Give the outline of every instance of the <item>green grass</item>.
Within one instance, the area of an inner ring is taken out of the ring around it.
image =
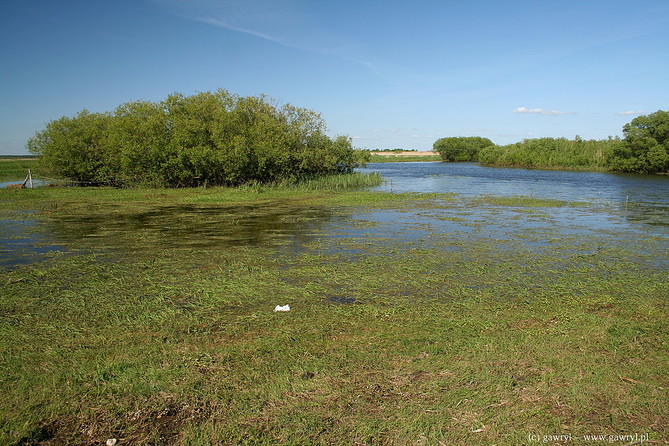
[[[107,438],[119,438],[119,444],[397,444],[509,445],[528,444],[528,435],[648,433],[656,445],[668,441],[669,407],[667,296],[669,289],[666,271],[652,262],[651,252],[661,252],[663,240],[648,238],[629,248],[602,240],[566,238],[554,243],[549,252],[531,251],[505,241],[435,234],[429,244],[414,244],[398,239],[311,239],[304,250],[292,251],[268,244],[220,247],[164,247],[143,230],[132,234],[79,238],[70,247],[84,250],[0,273],[0,444],[103,444]],[[242,203],[258,209],[324,209],[344,216],[375,209],[437,209],[455,218],[460,206],[515,207],[524,200],[472,202],[454,196],[278,189],[200,189],[177,190],[52,188],[27,191],[0,191],[0,218],[17,219],[33,208],[46,225],[76,220],[84,215],[106,215],[111,219],[178,205],[230,207]],[[291,304],[290,313],[273,313],[274,305]],[[104,248],[111,238],[116,242],[112,251]]]
[[[245,185],[241,189],[263,191],[274,189],[306,191],[311,190],[321,190],[336,191],[377,186],[383,182],[379,173],[364,174],[356,173],[316,176],[297,180],[288,180],[274,184],[266,184],[254,183]],[[21,182],[25,179],[29,169],[33,172],[33,179],[49,180],[47,173],[39,166],[37,159],[24,159],[0,158],[0,181],[14,181]]]
[[[243,186],[242,190],[255,190],[259,191],[278,190],[288,190],[305,192],[310,191],[340,191],[367,188],[380,185],[383,181],[380,173],[363,173],[353,172],[355,173],[326,175],[305,178],[297,180],[290,180],[268,185],[258,184],[254,183]]]
[[[24,159],[0,158],[0,181],[4,182],[7,181],[11,181],[22,182],[26,177],[30,168],[33,174],[33,179],[43,175],[42,170],[38,167],[38,163],[37,159]]]

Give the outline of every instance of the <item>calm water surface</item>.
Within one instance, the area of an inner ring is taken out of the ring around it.
[[[550,171],[484,167],[473,163],[416,162],[414,163],[372,163],[360,171],[379,172],[387,181],[379,190],[399,192],[441,193],[450,192],[468,196],[486,195],[523,196],[570,201],[601,201],[611,203],[640,202],[669,206],[669,176],[660,176],[578,172]]]
[[[466,197],[501,196],[505,197],[522,196],[579,203],[583,202],[599,206],[600,210],[608,208],[608,215],[599,214],[599,218],[593,218],[590,212],[581,212],[586,224],[602,224],[605,220],[626,222],[641,230],[669,236],[669,176],[661,176],[580,172],[549,171],[485,167],[471,163],[416,162],[412,163],[372,163],[362,172],[379,172],[387,181],[376,190],[399,192],[442,193],[453,193]],[[647,226],[658,226],[654,230]]]

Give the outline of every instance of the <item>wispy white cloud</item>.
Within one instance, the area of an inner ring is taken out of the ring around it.
[[[286,46],[293,47],[297,46],[289,43],[291,42],[284,41],[279,37],[255,30],[235,25],[223,20],[211,17],[198,17],[194,20],[204,23],[230,30],[251,35]]]
[[[360,65],[379,76],[385,71],[374,61],[355,50],[358,44],[347,35],[343,35],[322,24],[322,17],[303,4],[289,0],[152,0],[184,18],[228,30],[253,36],[289,48],[329,56]]]
[[[557,116],[571,114],[576,114],[573,112],[568,112],[560,111],[548,110],[541,108],[535,108],[519,107],[513,110],[514,113],[527,114],[537,114],[547,116]]]
[[[636,115],[640,115],[644,113],[643,109],[638,111],[630,111],[616,112],[615,115],[622,116]]]
[[[298,49],[309,49],[311,29],[311,17],[291,0],[257,0],[253,1],[243,0],[151,0],[166,8],[175,14],[187,19],[226,29],[232,31],[247,34],[285,46]]]

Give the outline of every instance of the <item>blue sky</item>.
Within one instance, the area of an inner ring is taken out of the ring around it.
[[[110,111],[122,103],[138,99],[158,101],[175,92],[190,94],[222,88],[242,96],[265,94],[279,101],[321,112],[332,135],[349,135],[356,147],[373,149],[394,148],[428,150],[440,136],[484,136],[501,145],[541,136],[597,138],[620,135],[622,126],[638,115],[669,109],[669,0],[635,2],[614,0],[416,0],[412,1],[378,0],[339,1],[295,0],[0,0],[0,154],[22,154],[28,138],[43,128],[48,121],[86,109],[95,112]]]

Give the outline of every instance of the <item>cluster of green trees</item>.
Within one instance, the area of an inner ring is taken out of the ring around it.
[[[479,161],[484,164],[502,166],[513,166],[531,168],[545,168],[552,169],[559,168],[583,170],[607,170],[608,157],[614,147],[621,142],[615,139],[603,140],[585,140],[578,137],[572,140],[564,138],[542,138],[530,139],[517,143],[504,146],[489,146],[479,152]]]
[[[655,174],[669,174],[669,112],[660,110],[649,115],[639,116],[623,127],[623,139],[610,137],[605,140],[585,140],[579,137],[572,140],[564,138],[543,138],[529,139],[518,143],[501,146],[495,146],[488,138],[472,137],[463,137],[441,138],[434,143],[433,149],[439,152],[445,161],[479,161],[484,164],[500,166],[510,166],[532,168],[596,170]]]
[[[624,143],[614,147],[609,160],[609,165],[612,170],[627,172],[652,173],[669,173],[669,112],[660,110],[654,113],[637,117],[623,127]]]
[[[475,161],[479,160],[479,153],[481,149],[494,145],[490,139],[481,137],[445,137],[437,140],[433,145],[433,151],[438,152],[444,161],[454,162]]]
[[[237,185],[249,182],[267,182],[337,173],[348,173],[364,161],[364,155],[354,150],[349,137],[328,138],[324,121],[317,112],[288,105],[277,106],[264,97],[241,97],[222,90],[187,96],[174,94],[159,102],[136,101],[121,105],[112,112],[92,113],[85,110],[73,117],[64,117],[50,122],[27,143],[29,151],[40,156],[42,164],[54,175],[82,183],[105,184],[120,186],[145,185],[172,187],[184,187],[204,185]]]

